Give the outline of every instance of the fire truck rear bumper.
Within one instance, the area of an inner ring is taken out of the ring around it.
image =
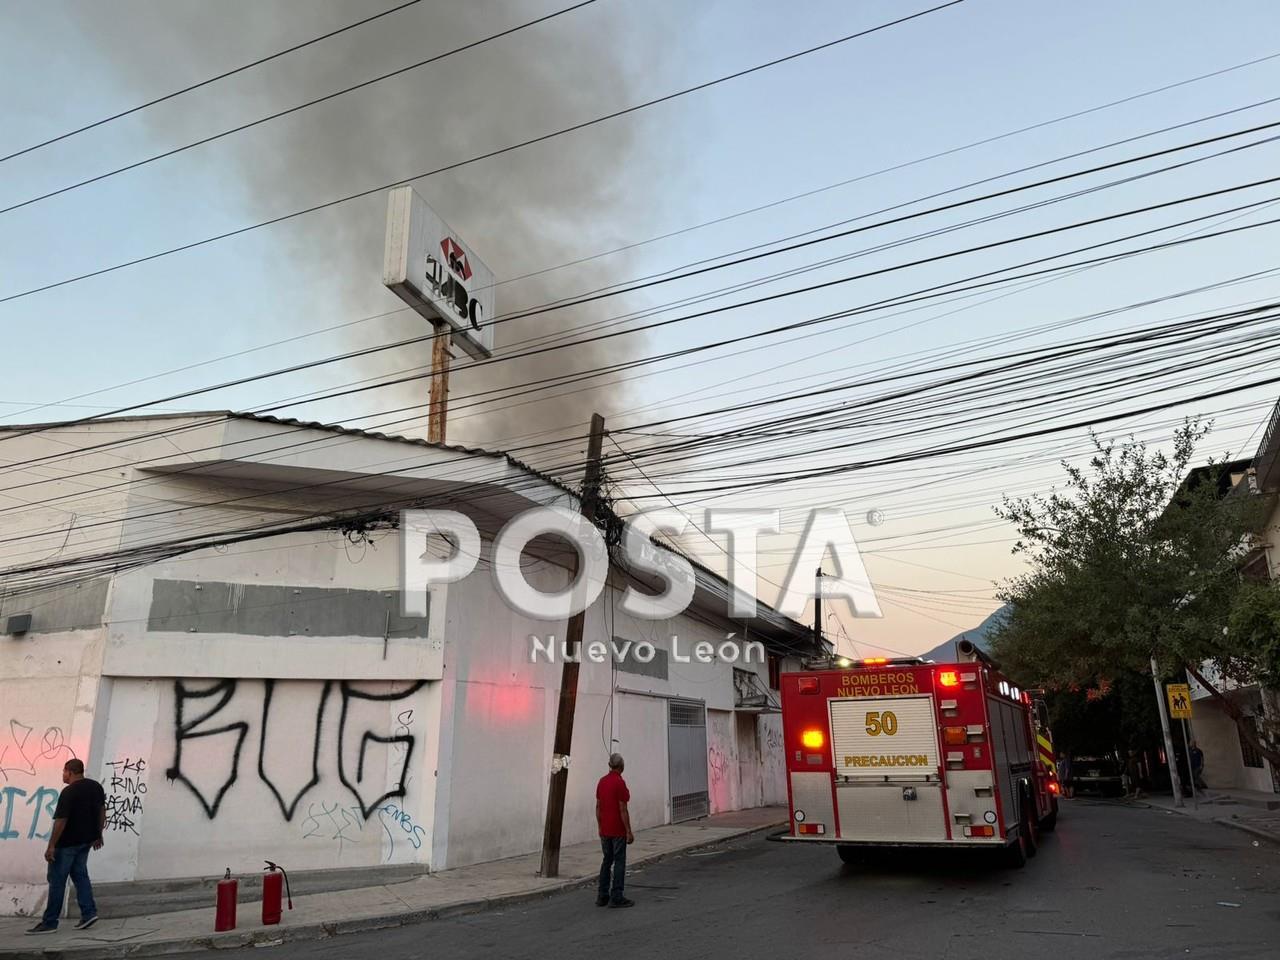
[[[980,848],[997,848],[1005,846],[1009,841],[1001,837],[987,838],[972,838],[962,837],[949,840],[912,840],[908,839],[866,840],[843,839],[835,836],[799,836],[792,834],[782,834],[775,837],[777,841],[813,844],[838,845],[842,846],[914,848],[963,848],[967,849]]]

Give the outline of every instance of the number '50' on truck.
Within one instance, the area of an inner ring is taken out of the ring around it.
[[[781,676],[781,697],[790,820],[784,841],[834,844],[842,860],[853,863],[864,847],[990,848],[999,851],[1011,866],[1020,867],[1036,853],[1039,836],[1057,825],[1059,785],[1043,702],[1012,684],[983,652],[963,639],[957,645],[957,662],[939,664],[917,658],[824,661]]]

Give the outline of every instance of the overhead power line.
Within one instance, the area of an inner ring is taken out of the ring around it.
[[[0,163],[26,154],[112,122],[264,64],[389,15],[416,4],[422,0],[408,0],[393,7],[260,58],[110,115],[0,157]]]
[[[367,87],[382,81],[443,60],[592,4],[598,0],[581,0],[581,2],[435,55],[410,65],[328,94],[239,125],[111,170],[1,208],[1,215],[115,176],[192,149]]]
[[[190,250],[379,193],[398,185],[422,179],[558,138],[591,127],[810,55],[965,2],[965,0],[949,0],[949,2],[862,30],[818,45],[602,115],[582,122],[460,160],[417,174],[271,218],[154,253],[1,297],[0,304]]]
[[[584,338],[566,340],[472,363],[459,368],[463,371],[619,337],[793,296],[968,254],[999,248],[1009,244],[1042,237],[1230,193],[1280,181],[1279,176],[1098,217],[906,262],[748,300]],[[439,333],[434,332],[418,336],[293,365],[264,373],[251,375],[214,385],[185,391],[158,399],[125,406],[106,413],[80,418],[75,422],[89,422],[153,406],[172,402],[289,373],[295,373],[322,365],[433,340]],[[418,373],[366,386],[345,389],[311,398],[316,402],[380,389],[425,378],[430,373]],[[1084,249],[1100,247],[1204,219],[1198,218],[1108,241]],[[779,329],[791,329],[847,315],[842,311],[816,320],[806,321]],[[1020,266],[1056,259],[1059,253]],[[1161,154],[1186,149],[1184,145],[1157,152]],[[886,222],[893,223],[912,218],[913,214]],[[860,232],[878,225],[871,224],[850,232]],[[978,275],[987,276],[1005,271],[1003,269]],[[1094,171],[1090,169],[1073,174],[1078,176]],[[1024,190],[1039,184],[1030,184],[1017,188]],[[1057,182],[1064,177],[1055,177],[1045,182]],[[1250,144],[1258,147],[1271,139]],[[986,198],[980,197],[966,202],[978,202]],[[953,204],[939,209],[948,209],[958,205]],[[1143,155],[1144,159],[1159,154]],[[1117,164],[1108,164],[1103,168],[1110,168]],[[1216,216],[1224,211],[1219,211],[1209,216]]]
[[[1280,52],[1245,61],[1162,85],[963,144],[958,145],[801,192],[769,201],[605,250],[587,254],[497,281],[494,286],[499,287],[570,268],[790,203],[856,183],[1064,122],[1113,108],[1280,58]],[[30,405],[6,415],[12,418],[47,407],[72,405],[75,401],[150,380],[212,364],[399,313],[409,312],[412,307],[401,308],[264,343],[253,347],[68,397],[61,400]],[[1214,114],[1188,123],[1192,124],[1226,114]],[[1071,158],[1064,156],[1047,162],[1052,163]],[[1168,132],[1171,128],[1163,128],[1150,134]],[[1106,145],[1117,146],[1134,138]]]
[[[1000,267],[978,275],[928,286],[912,292],[769,328],[765,330],[661,354],[622,365],[609,365],[608,369],[632,366],[701,352],[710,349],[788,332],[887,307],[905,304],[972,289],[982,289],[1008,282],[1098,263],[1108,262],[1271,225],[1277,222],[1273,219],[1250,225],[1220,230],[1198,236],[1190,236],[1084,260],[1035,270],[1025,273],[997,279],[983,279],[1053,260],[1064,256],[1093,250],[1115,243],[1133,239],[1206,219],[1202,216],[1180,222],[1055,254]],[[378,383],[369,388],[350,388],[322,394],[312,400],[332,399],[420,378],[409,376]],[[31,460],[9,464],[10,469],[61,458],[64,454],[47,454]],[[169,435],[189,428],[166,427],[148,435]],[[38,431],[38,427],[18,430],[7,435],[14,438]],[[225,418],[220,415],[211,420],[197,422],[194,426],[199,427]],[[106,441],[100,447],[116,447],[120,441]],[[562,346],[602,339],[594,336],[587,341],[573,341]],[[269,412],[273,407],[258,408],[257,413]],[[663,321],[649,326],[661,326],[673,321]],[[68,426],[83,421],[71,421]],[[97,418],[83,418],[85,422]]]

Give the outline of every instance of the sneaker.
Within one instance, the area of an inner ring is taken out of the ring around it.
[[[27,934],[36,934],[56,932],[56,926],[48,926],[43,921],[26,931]]]
[[[74,929],[79,930],[87,929],[95,924],[99,917],[95,914],[87,918],[81,918],[75,925]]]
[[[625,898],[613,900],[609,903],[609,906],[615,908],[623,908],[635,906],[635,901]]]
[[[608,896],[597,896],[595,903],[597,907],[604,907],[609,905],[609,900]]]

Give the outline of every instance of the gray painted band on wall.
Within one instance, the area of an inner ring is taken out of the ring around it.
[[[636,644],[632,641],[628,647],[625,638],[614,636],[614,649],[620,652],[625,649],[625,654],[614,656],[618,671],[664,680],[668,680],[668,654],[666,650],[655,646],[652,660],[645,662],[635,658]]]
[[[337,636],[426,638],[429,619],[399,617],[400,600],[397,591],[232,583],[215,581],[155,580],[153,584],[147,629],[151,632],[197,632],[269,637],[302,636],[332,637]]]
[[[9,616],[28,612],[32,614],[32,623],[27,635],[97,628],[102,626],[109,586],[109,578],[98,578],[73,585],[54,586],[6,598],[0,589],[0,630]]]

